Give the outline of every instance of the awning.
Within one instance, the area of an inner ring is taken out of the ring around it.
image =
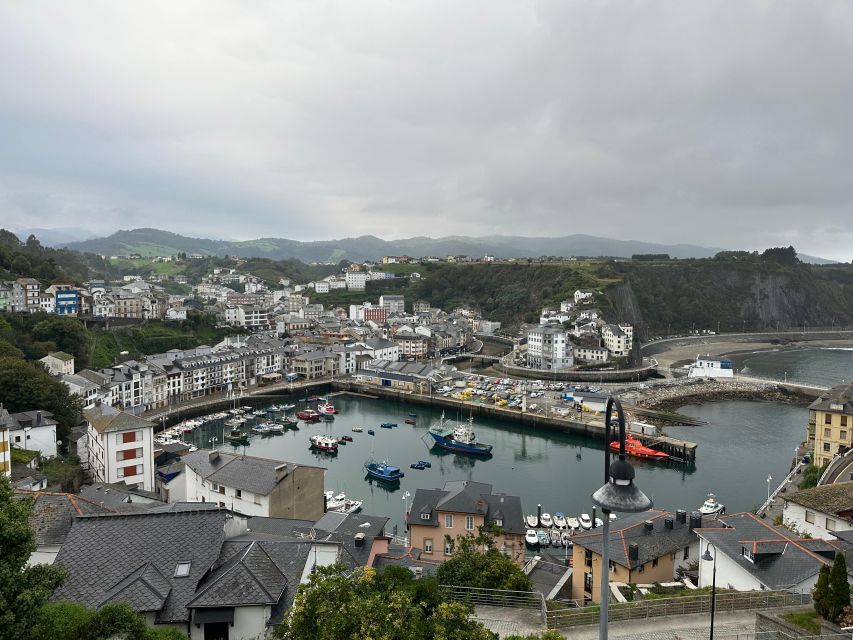
[[[199,608],[193,609],[192,623],[199,625],[209,623],[218,623],[225,622],[233,624],[234,620],[234,607],[227,607],[225,608]]]

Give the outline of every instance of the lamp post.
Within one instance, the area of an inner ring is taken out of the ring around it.
[[[710,612],[711,618],[709,640],[713,640],[714,634],[715,604],[715,596],[716,560],[716,546],[709,542],[704,553],[701,557],[703,561],[713,561],[712,578],[712,586]],[[709,550],[713,545],[715,552],[712,557]]]
[[[404,525],[406,528],[406,543],[408,543],[408,539],[407,532],[408,534],[407,520],[409,507],[408,504],[408,500],[411,496],[411,494],[408,490],[403,493],[402,498],[404,502]]]
[[[772,477],[769,473],[768,476],[766,480],[767,486],[767,501],[769,504],[770,498],[770,483],[772,479]]]
[[[602,509],[603,531],[600,601],[600,623],[599,636],[600,640],[606,640],[608,636],[609,568],[609,541],[610,513],[615,512],[637,513],[649,510],[654,504],[633,482],[635,473],[631,464],[627,462],[625,445],[626,431],[624,412],[619,400],[611,396],[607,399],[605,421],[605,484],[591,495],[593,503]],[[614,404],[618,412],[619,436],[619,458],[611,464],[610,455],[611,429],[611,419]]]

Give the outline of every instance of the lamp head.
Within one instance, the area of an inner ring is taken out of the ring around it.
[[[711,556],[709,548],[710,548],[710,544],[708,547],[707,545],[705,551],[701,557],[703,561],[710,561],[714,560],[714,556]]]
[[[653,507],[653,503],[633,482],[635,475],[632,465],[621,457],[611,463],[609,473],[610,477],[608,482],[591,495],[593,503],[608,512],[622,512],[633,513],[646,511]]]

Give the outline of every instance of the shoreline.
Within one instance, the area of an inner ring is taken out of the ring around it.
[[[753,382],[731,381],[715,381],[658,389],[654,393],[638,400],[635,404],[639,407],[661,411],[676,411],[683,406],[692,404],[699,405],[711,402],[738,401],[774,402],[806,407],[811,403],[813,399],[792,392],[776,384],[765,384]]]
[[[777,351],[791,351],[807,349],[844,349],[853,348],[853,340],[849,339],[833,340],[799,341],[795,340],[787,342],[775,341],[749,342],[736,341],[718,342],[704,342],[700,344],[679,345],[651,357],[656,358],[660,366],[675,368],[694,362],[696,355],[708,355],[712,357],[727,357],[737,364],[742,364],[742,360],[748,356],[754,354]]]

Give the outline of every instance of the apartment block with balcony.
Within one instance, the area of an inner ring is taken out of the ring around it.
[[[422,550],[425,557],[440,561],[448,559],[453,555],[459,537],[478,535],[481,529],[495,531],[495,547],[520,565],[524,560],[524,525],[520,497],[493,493],[491,484],[467,481],[448,481],[442,489],[417,489],[406,521],[411,546]]]
[[[814,446],[814,464],[819,467],[832,459],[835,455],[846,453],[853,445],[853,383],[846,383],[834,387],[822,395],[809,406],[809,415],[807,431],[807,440],[809,444]]]
[[[148,421],[100,402],[96,402],[94,407],[83,412],[87,425],[88,470],[95,481],[107,483],[124,483],[132,487],[153,491],[154,483],[153,425]]]
[[[571,346],[564,331],[554,327],[544,327],[540,326],[529,330],[527,334],[527,366],[532,369],[551,371],[557,371],[573,367],[573,359]]]

